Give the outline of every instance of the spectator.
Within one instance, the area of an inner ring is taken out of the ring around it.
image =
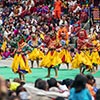
[[[96,94],[96,100],[100,100],[100,90],[99,88]]]
[[[5,78],[0,77],[0,100],[7,100],[7,90],[6,83],[4,79]]]
[[[39,83],[38,85],[39,81],[43,80],[40,78],[36,80],[35,83],[35,87],[38,88],[38,87]]]
[[[54,100],[66,100],[62,97],[58,97]]]
[[[7,88],[12,91],[15,91],[20,84],[16,82],[11,82],[8,78],[6,81]]]
[[[73,84],[73,80],[71,79],[64,79],[62,82],[62,84],[67,86],[68,89],[70,89],[72,84]]]
[[[12,96],[8,99],[11,100],[22,100],[17,96]]]
[[[94,79],[93,87],[95,92],[99,91],[98,90],[98,89],[96,85],[96,79]]]
[[[94,79],[93,75],[89,74],[85,76],[87,77],[87,82],[86,86],[90,92],[91,95],[95,98],[96,93],[94,92],[93,87]]]
[[[82,100],[80,99],[85,100],[92,100],[92,98],[87,88],[86,87],[86,77],[82,75],[78,75],[76,76],[71,89],[70,92],[69,100]]]
[[[46,81],[42,80],[38,81],[39,86],[38,84],[37,88],[39,89],[47,91],[48,89],[48,83]]]

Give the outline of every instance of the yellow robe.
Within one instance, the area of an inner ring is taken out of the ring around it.
[[[79,55],[78,52],[72,62],[72,68],[79,68],[82,63],[86,65],[88,65],[89,68],[92,68],[92,64],[91,60],[88,56],[88,55],[83,52],[82,51]]]
[[[100,57],[99,55],[98,63],[100,66]]]
[[[4,41],[1,48],[4,52],[6,49],[7,42],[5,41]]]
[[[31,73],[31,70],[28,64],[28,60],[25,58],[25,62],[23,59],[21,54],[18,55],[17,53],[14,57],[12,64],[12,69],[14,73],[17,73],[19,69],[19,65],[20,66],[20,70],[26,71],[27,73]]]
[[[51,52],[50,50],[46,56],[45,54],[45,56],[42,60],[40,64],[41,67],[47,67],[48,68],[57,66],[57,65],[62,63],[61,58],[60,60],[59,53],[55,51],[54,52],[52,56],[51,57]]]
[[[72,61],[72,69],[79,68],[81,63],[81,59],[80,61],[81,58],[79,53],[76,53],[76,54],[73,60]]]
[[[33,61],[37,59],[37,58],[42,59],[44,57],[44,53],[38,49],[36,48],[29,54],[28,55],[28,59],[29,59]]]
[[[99,64],[100,63],[99,60],[99,55],[97,51],[93,52],[92,51],[91,58],[92,64],[95,63],[95,64]]]
[[[67,51],[69,50],[62,49],[60,53],[59,54],[59,55],[62,60],[63,56],[65,56],[65,62],[63,63],[71,63],[72,59],[72,58],[69,52]]]
[[[92,65],[91,58],[89,51],[85,51],[84,54],[85,62],[83,62],[86,66],[87,64],[89,69],[93,67]]]

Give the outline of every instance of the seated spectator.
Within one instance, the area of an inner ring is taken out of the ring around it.
[[[74,81],[71,89],[70,92],[69,100],[92,100],[92,98],[87,88],[86,87],[86,77],[82,75],[78,74],[80,75],[78,75],[75,77],[75,81]]]
[[[6,83],[4,79],[5,78],[0,77],[0,100],[7,100],[7,90]]]
[[[46,81],[42,80],[38,81],[39,86],[38,84],[37,88],[39,89],[47,91],[48,89],[48,83]]]
[[[10,91],[9,89],[8,94],[9,97],[13,96],[17,96],[16,92],[14,91]]]
[[[49,91],[59,91],[58,87],[57,86],[57,82],[55,78],[51,78],[50,80],[47,80],[49,87]]]
[[[31,97],[29,95],[24,87],[20,87],[18,91],[18,94],[17,94],[21,99],[22,100],[27,100]]]
[[[12,81],[16,82],[20,84],[21,82],[22,81],[18,78],[16,78]]]
[[[90,92],[91,95],[95,98],[96,93],[95,92],[93,88],[94,79],[93,75],[89,74],[85,76],[87,77],[87,82],[86,86]]]
[[[20,88],[24,87],[22,86],[25,85],[25,82],[21,82],[20,84],[16,89],[16,94],[18,95],[20,91]]]
[[[12,91],[15,91],[20,84],[17,82],[11,82],[8,78],[6,81],[7,88]]]
[[[67,98],[69,95],[69,91],[67,87],[65,87],[67,86],[63,84],[62,86],[59,82],[56,82],[58,81],[54,78],[51,78],[51,79],[47,81],[49,85],[49,91],[51,91],[61,93],[66,95]]]
[[[96,100],[100,100],[100,90],[99,88],[96,94]]]
[[[98,90],[98,88],[96,86],[96,79],[94,79],[93,86],[95,92],[99,91]]]
[[[35,87],[37,88],[39,84],[38,85],[39,81],[43,80],[40,78],[36,80],[35,83]]]
[[[69,90],[71,86],[73,82],[73,80],[71,79],[64,79],[62,82],[62,84],[67,86],[67,87]]]
[[[54,100],[66,100],[62,97],[58,97]]]
[[[12,96],[8,99],[11,100],[22,100],[17,96]]]

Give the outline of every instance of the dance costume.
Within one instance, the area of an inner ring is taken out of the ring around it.
[[[41,62],[40,65],[42,67],[51,68],[56,66],[62,63],[62,62],[57,51],[55,50],[50,50],[44,57]]]
[[[86,53],[82,51],[81,51],[80,55],[79,53],[76,53],[76,55],[72,62],[72,68],[80,68],[82,64],[83,65],[86,65],[86,67],[90,68],[88,69],[92,68],[92,63],[90,59]]]
[[[93,65],[96,66],[99,64],[99,58],[100,58],[97,50],[95,48],[91,54],[91,60]]]
[[[18,43],[18,51],[15,55],[12,63],[12,69],[14,73],[23,73],[21,74],[31,73],[31,70],[28,64],[28,61],[25,55],[26,55],[26,52],[28,52],[32,49],[28,46],[27,45],[22,38]]]
[[[4,41],[1,48],[4,52],[6,49],[7,41]]]
[[[23,55],[21,54],[15,54],[12,65],[12,69],[14,73],[22,73],[26,74],[27,73],[31,73],[30,67],[29,67],[27,58]]]
[[[44,55],[44,53],[39,49],[35,48],[35,50],[34,48],[32,52],[28,54],[28,59],[32,61],[36,60],[38,58],[39,59],[43,59]]]
[[[59,54],[60,58],[62,59],[62,63],[71,63],[72,59],[72,58],[69,51],[65,49],[62,49]]]
[[[80,62],[81,64],[80,58],[80,54],[77,52],[71,63],[72,65],[72,69],[75,69],[80,67]]]

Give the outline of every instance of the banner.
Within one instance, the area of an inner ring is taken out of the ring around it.
[[[97,8],[93,8],[92,13],[93,17],[92,15],[93,18],[93,21],[96,22],[98,22],[99,24],[100,20],[100,8],[99,7]]]

